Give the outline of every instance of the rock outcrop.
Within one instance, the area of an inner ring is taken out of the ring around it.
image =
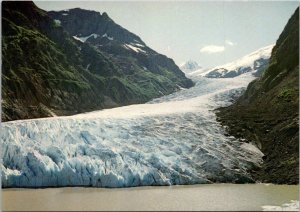
[[[230,134],[239,138],[243,138],[250,142],[255,142],[261,149],[264,154],[264,164],[261,170],[253,174],[258,181],[276,183],[280,183],[299,184],[299,7],[288,22],[273,48],[268,68],[264,72],[261,77],[251,82],[243,95],[232,105],[228,107],[219,109],[217,115],[222,124],[227,126],[227,130]]]

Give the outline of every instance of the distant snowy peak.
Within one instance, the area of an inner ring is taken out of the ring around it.
[[[199,69],[201,69],[201,68],[197,62],[190,60],[186,62],[180,66],[180,68],[183,72],[188,73],[195,71]]]
[[[230,78],[238,76],[245,73],[252,72],[253,75],[257,76],[261,75],[261,74],[267,66],[269,61],[270,56],[274,45],[270,45],[265,47],[251,53],[237,60],[208,70],[208,71],[200,73],[199,76],[204,76],[210,78]]]

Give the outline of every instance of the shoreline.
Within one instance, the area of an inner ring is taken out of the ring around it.
[[[248,183],[236,183],[228,182],[230,183],[214,182],[210,183],[194,184],[183,184],[163,185],[144,185],[138,186],[118,187],[105,187],[85,186],[77,186],[79,185],[71,186],[73,185],[65,186],[53,186],[33,187],[2,187],[1,190],[13,190],[26,189],[30,190],[43,189],[55,189],[74,188],[85,188],[90,189],[88,188],[103,189],[113,190],[118,189],[126,189],[145,188],[170,188],[184,186],[191,186],[220,185],[265,185],[284,186],[288,186],[290,185],[295,186],[299,186],[299,182],[298,184],[282,184],[266,182],[260,182],[256,181],[258,182]]]
[[[77,210],[132,210],[182,210],[186,211],[191,210],[212,210],[216,211],[225,210],[235,210],[239,211],[244,210],[262,210],[262,207],[280,207],[281,205],[290,203],[292,200],[297,203],[299,198],[298,185],[249,184],[227,184],[205,184],[189,185],[167,186],[149,186],[111,189],[107,188],[92,188],[76,187],[58,188],[36,189],[20,189],[12,188],[2,190],[2,196],[3,210],[15,210],[19,211],[24,210],[45,210]]]

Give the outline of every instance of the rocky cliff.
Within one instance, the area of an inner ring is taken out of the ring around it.
[[[268,67],[264,72],[261,77],[250,83],[245,93],[232,105],[228,107],[219,109],[217,115],[222,124],[226,126],[228,133],[236,137],[246,139],[247,142],[255,142],[261,149],[264,154],[264,163],[262,169],[253,173],[258,181],[275,183],[285,183],[294,184],[299,183],[299,83],[299,7],[288,22],[278,39],[272,52]]]

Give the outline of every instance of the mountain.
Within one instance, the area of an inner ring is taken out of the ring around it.
[[[180,69],[185,73],[190,73],[202,68],[202,67],[198,65],[198,63],[192,60],[190,60],[186,62],[180,66]]]
[[[274,45],[270,45],[265,47],[251,53],[235,61],[226,64],[221,66],[218,66],[214,68],[200,74],[202,76],[204,76],[210,78],[230,78],[238,76],[245,73],[251,72],[255,76],[260,76],[264,69],[267,67],[268,63],[271,53],[271,51]]]
[[[60,115],[68,115],[95,110],[137,103],[142,103],[165,94],[172,93],[181,87],[190,88],[193,84],[175,64],[173,60],[152,50],[137,36],[113,22],[106,13],[101,14],[97,12],[77,9],[59,12],[46,12],[40,9],[32,2],[8,1],[2,3],[2,120],[4,121]],[[58,19],[54,14],[61,15]],[[67,21],[61,17],[65,17]]]
[[[273,49],[268,67],[263,73],[261,77],[251,82],[243,95],[231,106],[219,109],[217,113],[218,118],[221,123],[226,126],[228,133],[236,137],[245,139],[249,142],[255,142],[261,149],[265,155],[263,167],[260,171],[253,173],[257,179],[263,182],[299,184],[299,7],[288,22],[278,39]]]
[[[104,12],[102,15],[98,12],[76,8],[65,11],[52,11],[48,12],[49,16],[58,21],[61,25],[72,37],[76,39],[78,44],[88,44],[102,53],[116,64],[130,84],[140,88],[145,96],[150,96],[146,99],[152,98],[158,95],[171,93],[179,87],[191,87],[193,84],[191,80],[187,79],[182,71],[177,67],[172,59],[158,53],[149,47],[136,35],[123,28],[117,24]],[[91,63],[87,64],[87,65],[91,71],[96,64]]]

